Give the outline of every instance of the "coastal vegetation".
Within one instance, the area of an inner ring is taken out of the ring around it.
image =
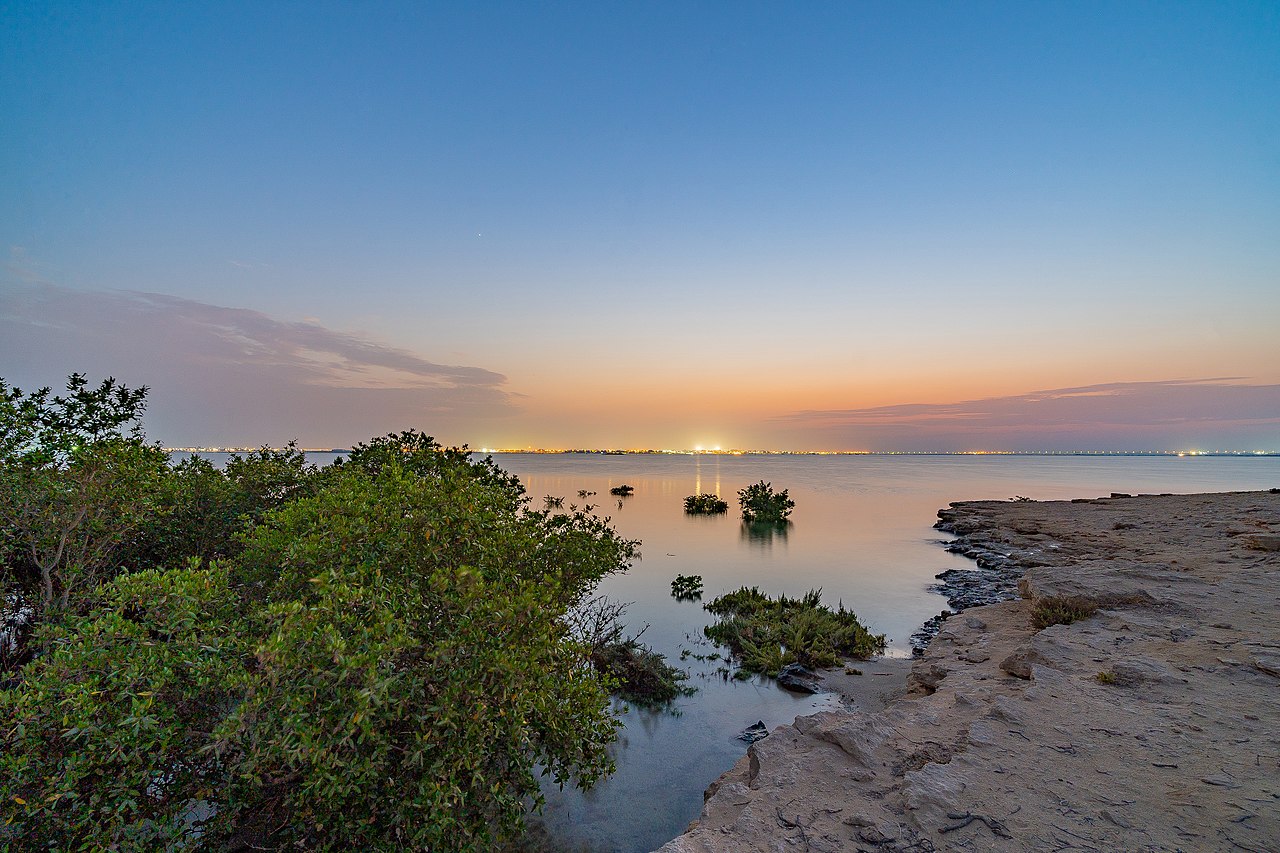
[[[885,636],[872,634],[841,603],[835,611],[821,604],[821,590],[811,590],[799,598],[780,597],[772,598],[755,587],[744,587],[706,603],[703,608],[720,618],[717,623],[704,628],[705,635],[714,642],[729,649],[743,672],[776,676],[786,665],[794,663],[813,668],[838,666],[846,658],[866,659],[885,650]]]
[[[783,524],[796,504],[789,498],[787,489],[775,493],[770,483],[761,480],[738,491],[743,520],[748,523],[765,524]]]
[[[699,494],[687,496],[684,500],[684,511],[689,514],[718,514],[728,512],[728,503],[715,494]]]
[[[625,484],[610,489],[610,494],[616,496],[629,496],[633,494],[635,490],[633,486]]]
[[[1040,630],[1057,624],[1069,624],[1092,616],[1098,609],[1096,602],[1080,597],[1071,596],[1069,597],[1044,597],[1036,600],[1032,610],[1032,621],[1035,629]]]
[[[668,664],[664,656],[641,644],[640,637],[647,629],[647,625],[634,635],[628,636],[622,620],[627,604],[599,596],[583,604],[570,617],[575,633],[587,647],[592,666],[605,680],[617,697],[632,704],[647,708],[658,708],[668,705],[678,696],[691,695],[696,691],[687,685],[688,673]]]
[[[679,601],[695,600],[700,599],[703,591],[703,580],[701,576],[693,575],[693,576],[678,574],[671,584],[671,595]]]
[[[226,847],[486,850],[518,831],[529,804],[541,801],[537,773],[588,787],[612,767],[607,750],[618,728],[608,694],[667,697],[682,675],[618,628],[596,646],[576,628],[601,578],[628,568],[636,547],[590,512],[533,508],[518,478],[413,429],[357,445],[346,460],[318,470],[294,447],[233,456],[221,470],[196,456],[176,464],[140,430],[147,392],[108,380],[94,388],[78,373],[62,395],[23,392],[0,381],[0,589],[5,615],[29,614],[4,650],[0,704],[0,847],[147,849]],[[631,679],[659,675],[628,693]]]

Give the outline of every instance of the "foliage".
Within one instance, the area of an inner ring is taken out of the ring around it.
[[[1048,597],[1037,599],[1032,610],[1032,621],[1035,629],[1040,630],[1058,624],[1068,624],[1092,616],[1098,608],[1096,603],[1085,598],[1073,597]]]
[[[701,576],[690,576],[678,574],[671,584],[671,595],[681,601],[700,599],[703,591],[703,581]]]
[[[86,595],[116,572],[111,559],[113,552],[161,511],[158,498],[167,468],[167,456],[158,447],[144,443],[137,421],[145,406],[146,387],[133,391],[109,378],[92,390],[82,374],[73,374],[67,381],[67,396],[51,396],[48,387],[26,394],[0,379],[0,529],[6,542],[5,584],[35,591],[43,612],[87,607]]]
[[[627,605],[601,596],[584,602],[570,614],[570,624],[574,635],[587,648],[591,664],[601,675],[614,694],[625,701],[644,707],[654,708],[667,705],[678,696],[694,694],[694,689],[686,686],[687,673],[667,663],[663,655],[641,644],[639,639],[645,629],[632,636],[624,636],[625,628],[621,620]]]
[[[486,850],[519,825],[529,803],[540,801],[535,767],[559,781],[589,785],[611,766],[606,749],[616,732],[606,687],[570,618],[604,575],[627,568],[636,548],[589,512],[532,510],[517,478],[414,430],[358,444],[346,462],[316,471],[295,446],[233,457],[222,471],[195,457],[171,466],[161,450],[145,444],[136,425],[146,394],[109,381],[93,390],[76,374],[65,397],[24,393],[0,382],[0,595],[15,596],[47,579],[46,600],[61,611],[36,632],[45,653],[23,663],[0,692],[0,802],[5,803],[0,842],[55,849],[313,848]],[[659,671],[639,645],[630,648],[640,673]],[[189,554],[223,559],[177,569]]]
[[[63,849],[174,849],[190,842],[186,817],[192,801],[212,798],[225,780],[225,769],[207,750],[213,728],[234,703],[246,673],[242,660],[247,646],[238,625],[235,599],[222,569],[192,567],[119,576],[104,592],[104,606],[87,617],[72,617],[42,629],[49,651],[24,667],[21,685],[0,693],[0,799],[10,808],[13,836]]]
[[[114,562],[123,568],[175,566],[191,556],[212,560],[234,556],[240,551],[240,536],[272,510],[291,500],[315,492],[329,475],[306,462],[304,453],[292,441],[280,451],[266,446],[245,455],[231,454],[225,466],[219,470],[208,460],[192,455],[170,467],[157,500],[162,510],[144,525],[114,556]]]
[[[717,624],[704,628],[705,635],[718,644],[726,647],[738,658],[743,671],[775,675],[787,663],[798,662],[809,667],[829,667],[838,665],[844,657],[865,659],[885,649],[884,635],[873,635],[842,604],[835,612],[821,605],[821,590],[811,590],[798,600],[783,595],[775,600],[755,587],[743,589],[719,597],[704,605],[705,609],[719,617]]]
[[[604,747],[614,735],[607,696],[588,665],[586,649],[570,638],[564,614],[605,574],[625,567],[633,547],[591,516],[507,511],[510,487],[462,465],[445,465],[428,478],[390,464],[373,477],[353,468],[315,496],[296,501],[272,515],[246,539],[240,566],[246,580],[267,585],[266,640],[259,650],[259,675],[224,735],[243,752],[235,784],[237,802],[255,802],[255,812],[294,816],[273,843],[326,847],[384,846],[461,850],[488,850],[496,835],[518,827],[527,800],[539,797],[532,769],[537,763],[562,784],[573,777],[588,785],[609,767]]]
[[[635,490],[633,486],[625,484],[610,489],[610,494],[617,496],[628,496],[633,494]]]
[[[1113,685],[1117,683],[1117,677],[1112,671],[1099,671],[1096,678],[1099,683],[1106,685]]]
[[[105,439],[141,438],[140,419],[145,410],[146,386],[132,390],[110,378],[91,390],[84,374],[73,373],[67,380],[67,396],[50,396],[52,390],[46,386],[28,394],[0,379],[0,463],[12,463],[15,459],[38,465],[56,465],[63,462],[82,445]],[[123,428],[132,423],[128,431]]]
[[[788,496],[788,489],[775,493],[770,483],[760,481],[738,491],[743,520],[749,523],[768,523],[777,524],[785,521],[796,504]]]
[[[626,638],[600,647],[591,659],[596,669],[617,684],[616,694],[627,702],[649,708],[665,706],[679,696],[693,694],[696,690],[684,684],[688,677],[687,673],[667,663],[663,655],[641,644],[637,638]]]
[[[461,473],[470,478],[483,482],[494,489],[490,495],[505,495],[504,509],[515,512],[523,505],[524,488],[517,476],[506,473],[489,456],[482,460],[473,460],[468,447],[445,447],[436,442],[433,437],[412,429],[372,439],[367,443],[359,443],[354,446],[343,467],[353,467],[375,476],[387,467],[394,467],[427,479],[443,479]]]
[[[717,514],[727,512],[728,503],[715,494],[699,494],[687,496],[684,500],[684,509],[687,514]]]

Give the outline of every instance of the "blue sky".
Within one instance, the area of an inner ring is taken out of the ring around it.
[[[9,256],[0,289],[0,374],[26,384],[56,384],[68,369],[99,369],[153,388],[152,433],[168,442],[274,443],[294,435],[336,445],[410,423],[457,441],[504,446],[869,446],[865,424],[804,419],[804,413],[969,401],[1096,385],[1234,377],[1269,401],[1280,371],[1280,7],[1273,3],[816,3],[264,4],[0,3],[1,238]],[[214,378],[188,347],[144,323],[108,349],[93,322],[42,337],[52,305],[153,312],[179,303],[120,298],[122,293],[156,294],[216,309],[254,311],[288,329],[301,322],[421,361],[492,375],[504,402],[430,399],[440,382],[360,362],[354,347],[313,361],[345,361],[340,378],[290,373],[252,347]],[[1274,418],[1196,426],[1191,435],[1098,428],[1069,440],[1247,441],[1280,447],[1280,405]],[[266,417],[263,400],[201,397],[183,374],[217,387],[242,369],[308,403]],[[360,423],[314,424],[335,386],[363,395],[393,385],[411,394]],[[1056,430],[1024,438],[1068,441]]]

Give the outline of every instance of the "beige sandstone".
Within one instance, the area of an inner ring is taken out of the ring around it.
[[[661,853],[707,853],[711,851],[1150,850],[1280,850],[1280,550],[1280,494],[1258,492],[1207,495],[1115,497],[1082,502],[972,502],[943,511],[959,533],[1028,567],[1020,586],[1025,600],[968,610],[949,619],[910,675],[912,694],[879,711],[824,712],[778,728],[710,787],[702,816]],[[1035,631],[1032,610],[1050,596],[1086,599],[1100,608],[1088,618]]]

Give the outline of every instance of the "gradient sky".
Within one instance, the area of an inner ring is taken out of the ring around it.
[[[0,376],[25,387],[58,384],[73,369],[152,388],[148,435],[168,444],[303,444],[336,447],[409,425],[472,446],[887,449],[1280,448],[1280,3],[33,3],[0,1]]]

